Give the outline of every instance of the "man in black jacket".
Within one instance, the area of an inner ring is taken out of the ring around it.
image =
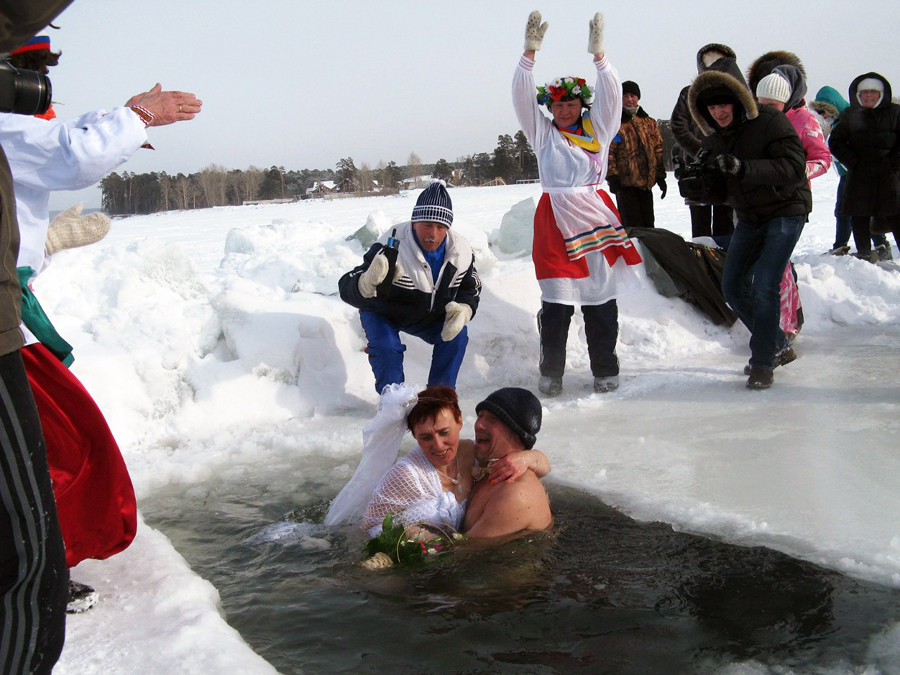
[[[739,71],[732,61],[724,70],[711,69],[699,75],[691,86],[688,97],[691,114],[706,137],[702,146],[710,151],[710,163],[717,173],[727,196],[725,201],[736,211],[737,223],[729,247],[723,275],[723,292],[728,302],[751,332],[748,388],[765,389],[773,384],[773,369],[795,357],[779,324],[780,308],[780,281],[812,206],[812,199],[806,174],[805,155],[801,140],[784,114],[769,106],[757,106]]]
[[[427,386],[444,385],[454,387],[468,341],[466,325],[477,310],[481,286],[470,245],[465,239],[451,230],[453,216],[451,199],[442,181],[435,181],[420,194],[410,221],[397,226],[389,237],[384,237],[365,254],[363,264],[344,275],[339,282],[340,296],[344,301],[360,310],[360,319],[368,341],[367,352],[375,378],[375,388],[379,394],[390,384],[404,382],[403,353],[406,349],[398,336],[401,331],[418,337],[433,345],[432,361]],[[390,261],[390,248],[396,248],[396,263]]]

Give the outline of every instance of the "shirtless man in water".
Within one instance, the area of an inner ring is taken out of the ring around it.
[[[481,465],[488,468],[485,476],[477,481],[470,496],[463,523],[463,532],[473,538],[494,538],[529,530],[545,530],[552,525],[552,517],[547,494],[535,472],[530,469],[513,482],[492,480],[489,471],[493,462],[515,451],[532,449],[541,424],[541,404],[531,392],[520,388],[504,388],[496,391],[476,406],[477,419],[475,423],[475,456]],[[549,463],[545,470],[539,473],[546,474],[549,470]]]

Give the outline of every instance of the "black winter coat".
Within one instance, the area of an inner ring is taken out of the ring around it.
[[[415,326],[435,321],[443,321],[446,314],[445,307],[450,300],[469,305],[474,315],[478,306],[481,287],[481,282],[474,265],[474,257],[468,242],[451,230],[447,233],[444,264],[435,283],[432,279],[431,269],[413,236],[411,224],[407,222],[397,226],[397,238],[400,242],[397,263],[403,271],[402,275],[393,281],[390,295],[386,298],[365,298],[359,293],[358,278],[368,268],[376,254],[384,247],[384,241],[373,244],[364,257],[363,263],[341,277],[339,281],[339,293],[343,301],[355,307],[381,314],[400,328]]]
[[[845,180],[841,214],[851,216],[900,216],[900,106],[891,102],[891,87],[887,80],[877,73],[867,73],[856,78],[850,85],[850,95],[851,107],[844,111],[840,124],[835,127],[829,139],[829,146],[832,153],[848,170]],[[857,98],[858,83],[867,78],[878,79],[884,84],[884,92],[881,102],[874,108],[863,108]]]
[[[711,158],[721,154],[732,154],[742,162],[742,174],[738,177],[728,175],[724,178],[727,195],[726,203],[734,209],[739,219],[753,226],[760,226],[777,217],[807,216],[812,209],[812,197],[806,173],[806,156],[801,140],[784,113],[766,105],[758,107],[743,82],[726,72],[710,70],[699,75],[691,86],[688,98],[692,116],[706,137],[703,142],[703,148],[710,151]],[[719,128],[703,103],[704,93],[729,93],[736,101],[734,122],[726,128]]]

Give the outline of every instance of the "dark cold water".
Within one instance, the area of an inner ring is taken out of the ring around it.
[[[488,551],[457,551],[424,568],[367,572],[360,568],[362,536],[353,529],[335,530],[320,526],[334,489],[325,485],[303,484],[292,504],[265,482],[252,480],[154,496],[141,504],[146,523],[167,534],[195,571],[218,587],[228,620],[252,647],[281,672],[502,673],[713,673],[731,664],[753,662],[752,672],[861,672],[868,664],[880,672],[899,672],[897,662],[881,663],[870,641],[900,620],[900,591],[857,581],[763,548],[744,548],[674,531],[668,525],[638,523],[583,492],[553,483],[548,484],[557,525],[554,536],[531,537]]]

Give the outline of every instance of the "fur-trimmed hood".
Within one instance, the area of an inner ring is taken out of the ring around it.
[[[891,85],[885,77],[875,72],[870,72],[858,76],[852,82],[849,88],[849,98],[850,106],[856,108],[862,107],[857,97],[859,84],[866,79],[876,79],[881,81],[884,89],[880,102],[874,107],[879,108],[889,106],[892,102],[892,92]]]
[[[801,61],[797,55],[792,52],[781,50],[775,50],[766,53],[756,59],[751,65],[747,72],[747,82],[751,91],[755,94],[757,86],[760,80],[770,74],[777,66],[784,65],[789,65],[798,69],[802,75],[805,82],[806,79],[806,71]]]
[[[718,43],[710,43],[698,50],[696,58],[697,64],[697,70],[698,74],[704,72],[710,68],[703,63],[703,56],[710,52],[717,52],[736,61],[736,55],[733,49],[726,45]]]
[[[837,90],[829,86],[823,86],[817,93],[815,99],[810,103],[810,107],[815,111],[823,115],[827,114],[838,121],[843,113],[850,105]]]
[[[713,68],[698,75],[690,87],[688,94],[688,104],[691,115],[705,136],[710,136],[718,129],[718,125],[711,117],[706,107],[701,101],[710,94],[717,94],[728,93],[734,96],[742,110],[735,110],[735,118],[753,119],[758,116],[758,109],[755,101],[746,85],[738,68],[732,59],[721,59],[713,66],[726,66],[724,70]],[[722,64],[727,60],[731,64]]]

